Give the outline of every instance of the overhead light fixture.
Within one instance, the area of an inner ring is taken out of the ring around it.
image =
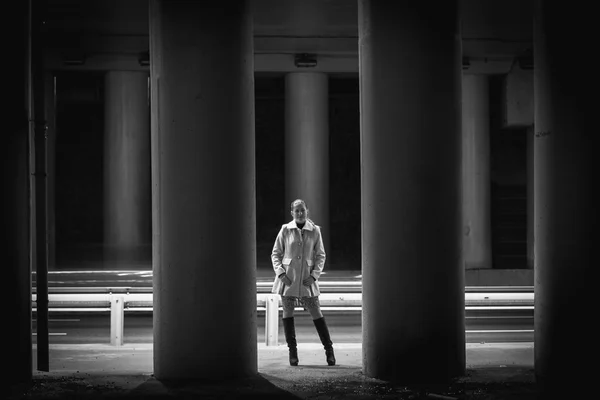
[[[138,58],[138,62],[140,66],[148,66],[150,65],[149,52],[143,52],[145,53],[141,53]]]
[[[315,67],[317,64],[317,60],[315,55],[311,55],[306,53],[302,53],[300,54],[296,54],[295,57],[295,66],[299,68],[308,68]]]

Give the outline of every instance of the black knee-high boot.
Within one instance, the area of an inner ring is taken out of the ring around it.
[[[286,340],[289,350],[289,362],[291,366],[297,366],[299,362],[297,352],[297,345],[296,338],[294,321],[294,317],[290,317],[286,318],[282,318],[285,336]]]
[[[328,328],[325,321],[324,317],[313,320],[313,322],[317,330],[320,339],[323,345],[325,350],[327,363],[331,366],[335,365],[336,361],[332,344]]]

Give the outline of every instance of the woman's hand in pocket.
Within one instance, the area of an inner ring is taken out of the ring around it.
[[[311,275],[308,276],[308,277],[303,280],[304,287],[305,286],[311,286],[315,281],[314,277]]]
[[[282,274],[280,277],[283,283],[289,286],[291,286],[292,282],[290,278],[285,274]]]

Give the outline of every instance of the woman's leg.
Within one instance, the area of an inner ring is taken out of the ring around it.
[[[294,316],[294,310],[297,304],[297,299],[296,297],[288,296],[281,296],[282,301],[283,313],[283,318],[290,318]]]
[[[331,366],[335,365],[336,361],[329,331],[320,308],[320,305],[318,297],[306,297],[301,299],[302,302],[305,307],[310,313],[313,319],[314,324],[320,339],[325,349],[327,364]]]
[[[289,362],[293,367],[298,365],[297,345],[295,331],[294,316],[294,310],[297,302],[296,298],[287,296],[282,296],[283,317],[282,319],[284,330],[284,332],[289,351]]]

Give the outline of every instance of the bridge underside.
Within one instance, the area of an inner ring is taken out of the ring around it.
[[[256,234],[257,230],[255,72],[286,74],[284,145],[285,182],[280,224],[288,221],[287,207],[293,198],[305,198],[328,243],[331,235],[329,210],[344,204],[329,204],[328,74],[358,74],[359,87],[360,165],[360,237],[362,285],[363,372],[370,377],[418,382],[425,380],[446,381],[465,374],[465,270],[467,263],[464,243],[483,226],[475,223],[488,215],[482,201],[464,209],[465,182],[477,174],[464,175],[466,158],[473,169],[483,158],[475,157],[486,145],[464,146],[466,131],[485,124],[484,109],[466,107],[485,97],[485,84],[465,84],[464,76],[508,73],[516,66],[533,69],[535,107],[531,124],[534,240],[536,376],[544,389],[554,393],[567,389],[561,383],[576,380],[591,382],[591,373],[563,367],[585,362],[583,354],[571,351],[566,344],[581,339],[568,322],[592,315],[589,273],[596,205],[591,196],[592,147],[584,115],[588,102],[581,89],[588,83],[585,74],[576,74],[565,54],[581,54],[590,47],[589,24],[582,23],[583,14],[543,2],[507,2],[447,1],[432,12],[430,5],[362,0],[357,2],[227,2],[220,4],[153,0],[149,2],[48,2],[45,10],[23,4],[18,39],[7,46],[28,63],[8,63],[9,119],[2,171],[7,204],[3,211],[9,246],[7,267],[10,320],[15,321],[8,358],[20,360],[10,372],[12,380],[31,380],[31,265],[43,273],[46,263],[46,126],[53,93],[46,77],[57,71],[105,71],[106,105],[104,117],[111,133],[102,145],[109,161],[104,168],[106,240],[117,249],[151,241],[153,280],[154,336],[154,371],[158,380],[256,375]],[[133,205],[145,196],[123,195],[130,188],[135,193],[151,193],[147,209],[138,215]],[[475,208],[479,211],[466,230],[463,215]],[[483,193],[482,184],[472,184],[467,194]],[[182,317],[192,310],[199,317],[193,321]]]

